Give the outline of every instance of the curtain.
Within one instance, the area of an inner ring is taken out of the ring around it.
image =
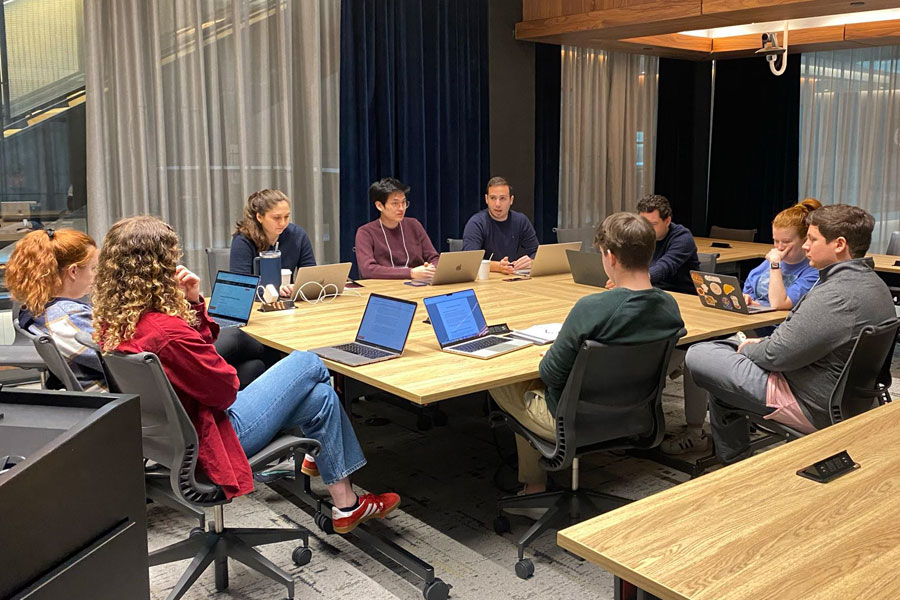
[[[859,206],[872,214],[877,219],[870,251],[880,253],[885,251],[891,232],[900,229],[900,82],[900,45],[803,54],[801,63],[800,110],[799,197],[814,196],[824,204],[843,203]]]
[[[198,273],[206,274],[204,247],[229,247],[234,226],[250,193],[261,188],[279,188],[292,199],[292,219],[309,233],[319,263],[332,262],[338,257],[338,126],[339,0],[208,0],[165,2],[85,0],[88,194],[89,231],[98,238],[119,218],[145,213],[156,215],[172,224],[181,237],[186,264]]]
[[[560,141],[561,63],[561,47],[557,45],[535,44],[535,131],[534,226],[540,243],[553,243],[557,241],[553,230],[559,222]]]
[[[443,248],[446,237],[460,237],[467,219],[483,205],[483,188],[489,177],[488,17],[487,0],[343,0],[341,18],[341,74],[340,157],[341,259],[351,261],[356,229],[378,215],[368,198],[367,188],[372,181],[391,175],[410,185],[408,216],[420,219],[436,248]]]
[[[653,192],[654,172],[658,58],[571,47],[564,47],[562,52],[561,81],[561,124],[559,200],[559,227],[581,227],[596,224],[608,215],[619,211],[634,210],[641,196]]]

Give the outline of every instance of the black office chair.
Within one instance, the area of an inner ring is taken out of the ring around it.
[[[495,424],[505,422],[517,433],[527,439],[542,455],[540,463],[547,471],[559,471],[572,467],[572,484],[569,490],[503,498],[498,503],[500,510],[506,507],[543,508],[549,509],[518,541],[518,560],[514,570],[520,578],[527,579],[534,573],[533,561],[524,557],[524,548],[546,530],[581,520],[587,512],[605,512],[629,503],[628,499],[579,489],[579,457],[593,452],[624,449],[646,449],[658,446],[665,434],[665,422],[662,407],[662,391],[665,385],[666,367],[676,343],[687,332],[682,329],[677,335],[655,342],[631,345],[609,345],[585,340],[579,351],[558,404],[555,441],[548,441],[534,433],[503,411],[495,411],[492,415]],[[510,528],[508,519],[502,514],[493,522],[496,533],[507,533]]]
[[[17,368],[37,371],[38,379],[26,377],[15,383],[27,383],[39,381],[46,387],[47,366],[35,348],[32,340],[33,336],[18,325],[20,306],[19,302],[13,302],[11,312],[15,338],[12,343],[0,345],[0,366],[17,367]]]
[[[867,326],[863,328],[833,389],[829,399],[831,425],[840,422],[891,401],[888,389],[891,383],[890,367],[900,325],[900,319],[893,319],[876,326]],[[806,435],[791,427],[749,412],[739,411],[760,429],[770,433],[775,438],[770,442],[789,441]],[[756,444],[753,449],[757,449],[762,444]]]
[[[65,390],[76,392],[84,391],[82,384],[77,378],[51,336],[46,335],[34,336],[33,343],[35,348],[51,373],[61,384]]]
[[[710,273],[715,273],[717,260],[719,253],[706,253],[698,252],[697,254],[699,262],[699,271]]]
[[[228,271],[230,268],[230,248],[211,248],[207,247],[205,251],[207,255],[209,277],[207,281],[214,282],[219,271]]]
[[[710,229],[710,237],[714,238],[737,241],[752,242],[755,240],[757,229],[740,229],[726,228],[713,225]]]
[[[254,546],[298,539],[303,543],[292,552],[292,560],[300,567],[311,560],[307,529],[225,528],[223,504],[228,503],[220,487],[205,480],[197,468],[198,442],[197,433],[167,378],[156,355],[147,352],[136,354],[107,353],[103,355],[109,382],[115,389],[140,395],[142,419],[142,439],[144,456],[164,467],[157,477],[147,479],[147,485],[156,487],[160,492],[173,494],[189,505],[197,507],[213,507],[214,521],[209,523],[207,532],[196,528],[187,539],[150,553],[149,564],[155,566],[189,558],[194,558],[167,598],[173,600],[181,598],[210,564],[215,561],[215,581],[217,591],[228,588],[227,558],[231,557],[252,569],[286,586],[289,600],[294,598],[294,583],[291,576],[255,550]],[[282,435],[248,460],[255,472],[264,468],[276,459],[292,453],[295,457],[295,474],[298,478],[303,452],[317,456],[321,446],[316,440]]]
[[[885,254],[891,255],[900,256],[900,231],[894,231],[891,235]]]

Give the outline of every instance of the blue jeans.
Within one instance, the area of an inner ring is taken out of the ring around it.
[[[350,422],[342,408],[336,393],[329,383],[329,373],[317,355],[306,352],[294,352],[273,366],[239,393],[227,412],[246,455],[251,456],[262,449],[282,430],[299,426],[305,435],[320,442],[323,449],[316,462],[324,483],[329,486],[346,477],[367,463]]]

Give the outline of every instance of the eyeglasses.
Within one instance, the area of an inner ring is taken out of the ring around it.
[[[394,208],[408,208],[410,204],[410,200],[404,200],[400,201],[391,201],[387,202],[387,206]]]

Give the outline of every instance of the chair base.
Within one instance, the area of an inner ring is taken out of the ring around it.
[[[504,497],[497,502],[501,513],[495,522],[495,532],[503,533],[509,530],[508,519],[502,514],[503,508],[547,508],[546,513],[530,527],[517,543],[518,561],[515,567],[516,574],[525,580],[533,574],[533,566],[530,560],[525,558],[525,548],[546,531],[579,522],[590,516],[610,511],[630,503],[631,500],[613,495],[579,489]]]
[[[215,563],[215,581],[217,592],[228,588],[228,570],[227,559],[231,558],[287,587],[287,599],[294,600],[294,583],[292,577],[256,550],[255,546],[293,540],[302,540],[302,545],[294,551],[293,558],[298,567],[308,563],[311,555],[308,549],[308,532],[303,529],[235,528],[222,528],[220,532],[215,531],[214,522],[209,522],[208,531],[193,530],[189,538],[148,554],[150,567],[186,559],[193,558],[190,564],[168,596],[166,600],[179,600],[211,563]]]

